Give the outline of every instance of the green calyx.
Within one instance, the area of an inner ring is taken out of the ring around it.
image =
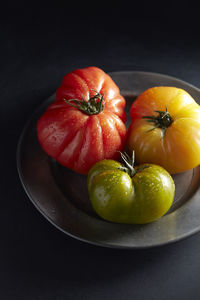
[[[130,156],[125,152],[120,152],[121,156],[122,159],[125,165],[119,168],[121,170],[125,172],[132,178],[139,172],[149,167],[148,165],[144,165],[136,169],[134,168],[135,158],[135,154],[133,150],[132,158],[130,158]]]
[[[101,95],[99,92],[95,91],[96,93],[95,95],[91,97],[89,95],[89,99],[87,102],[82,95],[81,99],[82,97],[82,100],[78,99],[67,99],[69,100],[63,99],[68,105],[69,105],[78,109],[88,115],[93,115],[98,114],[104,110],[105,104],[103,97],[105,95]]]
[[[149,130],[151,131],[157,128],[161,128],[162,130],[162,138],[164,138],[166,131],[166,130],[173,122],[173,120],[171,116],[166,107],[166,110],[164,111],[160,111],[156,110],[155,112],[159,113],[158,114],[157,116],[143,116],[144,120],[145,118],[147,122],[151,122],[155,124],[155,125],[156,126]]]

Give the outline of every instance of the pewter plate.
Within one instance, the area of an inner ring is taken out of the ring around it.
[[[131,225],[110,223],[99,218],[93,211],[90,203],[86,186],[86,176],[77,174],[61,166],[54,160],[47,156],[42,150],[38,142],[36,134],[36,124],[37,120],[51,102],[55,100],[55,93],[42,104],[32,116],[22,132],[18,145],[17,154],[17,165],[20,178],[23,186],[28,196],[34,205],[49,222],[66,234],[82,241],[101,246],[107,247],[132,249],[153,247],[168,244],[185,238],[199,231],[200,229],[200,166],[194,169],[184,173],[173,176],[176,187],[175,199],[173,205],[168,213],[160,219],[152,223],[145,225]],[[155,86],[173,86],[182,88],[189,92],[199,104],[200,102],[200,90],[190,84],[170,76],[155,73],[131,71],[109,73],[119,87],[127,102],[127,118],[130,107],[136,96],[148,88]],[[130,123],[129,118],[127,122],[127,128]]]

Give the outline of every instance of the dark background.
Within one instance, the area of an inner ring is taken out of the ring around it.
[[[132,4],[124,1],[111,5],[93,2],[89,7],[84,3],[71,4],[58,2],[53,6],[41,3],[27,7],[19,2],[0,9],[0,83],[1,167],[0,248],[0,300],[13,299],[27,300],[38,299],[58,300],[67,299],[152,299],[200,300],[200,233],[180,242],[166,246],[145,250],[116,250],[89,245],[66,236],[49,224],[31,204],[22,187],[16,170],[16,146],[22,129],[34,109],[55,91],[65,74],[75,69],[94,65],[101,68],[106,72],[124,70],[139,70],[163,73],[183,79],[200,88],[200,49],[198,15],[198,10],[187,2],[180,7],[176,7],[169,2],[153,7],[151,3]]]

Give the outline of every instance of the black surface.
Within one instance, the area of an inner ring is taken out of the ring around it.
[[[111,8],[99,3],[87,10],[84,4],[71,7],[67,4],[58,4],[54,7],[33,5],[28,8],[17,5],[0,9],[0,32],[1,37],[0,56],[0,89],[1,93],[0,104],[1,144],[0,150],[1,158],[1,188],[0,231],[1,235],[0,258],[0,299],[54,299],[58,300],[67,299],[183,299],[200,300],[199,278],[200,258],[200,233],[173,245],[146,250],[124,251],[97,247],[80,242],[64,235],[47,222],[32,205],[21,186],[16,169],[16,148],[18,139],[22,129],[33,110],[45,99],[52,94],[60,83],[64,74],[78,68],[95,65],[106,71],[129,70],[140,70],[158,72],[178,77],[200,87],[200,43],[197,35],[199,26],[195,8],[191,9],[187,3],[178,10],[169,4],[161,6],[159,12],[149,5],[132,9],[127,5]]]

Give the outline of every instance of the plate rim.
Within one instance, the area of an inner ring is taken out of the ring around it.
[[[147,75],[151,75],[155,76],[154,75],[163,77],[167,78],[166,77],[170,79],[175,80],[182,83],[187,85],[190,86],[190,87],[196,89],[199,93],[200,91],[200,86],[199,88],[194,85],[193,84],[186,81],[182,79],[176,77],[172,75],[156,72],[149,71],[135,70],[123,70],[119,71],[112,71],[107,73],[110,75],[115,74],[130,73],[134,73]]]

